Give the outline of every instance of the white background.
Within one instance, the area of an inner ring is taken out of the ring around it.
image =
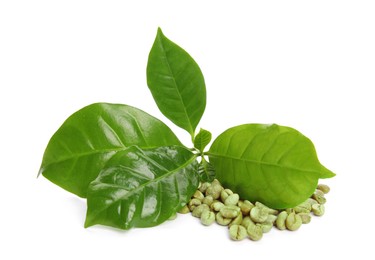
[[[0,158],[1,162],[0,217],[1,259],[79,259],[132,259],[136,257],[198,259],[292,259],[335,259],[345,256],[363,259],[374,259],[373,243],[374,227],[374,133],[375,41],[375,1],[217,1],[76,1],[2,1],[0,3]],[[273,230],[257,242],[249,241],[233,242],[228,238],[227,228],[216,225],[205,227],[196,219],[188,215],[180,216],[176,220],[154,228],[119,231],[103,227],[83,228],[86,206],[84,201],[54,185],[42,177],[36,178],[44,150],[51,136],[71,113],[93,102],[124,103],[138,107],[161,119],[171,127],[185,144],[189,146],[189,135],[173,125],[162,116],[153,101],[146,84],[145,70],[148,55],[159,25],[166,36],[185,48],[196,60],[204,73],[208,95],[206,111],[199,126],[211,131],[215,137],[230,126],[251,122],[280,124],[294,127],[312,139],[322,163],[337,174],[335,178],[323,181],[331,186],[331,193],[327,195],[326,214],[295,232]]]

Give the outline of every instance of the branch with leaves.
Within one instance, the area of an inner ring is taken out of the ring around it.
[[[215,178],[247,200],[261,202],[276,209],[291,208],[306,200],[314,192],[319,178],[329,178],[336,175],[319,163],[313,143],[306,137],[296,130],[286,126],[257,124],[246,124],[230,128],[216,138],[207,152],[205,149],[213,137],[209,131],[202,129],[196,134],[196,129],[206,108],[206,89],[203,75],[198,65],[188,53],[170,40],[158,29],[157,36],[150,52],[147,67],[147,84],[159,109],[167,118],[190,134],[194,148],[186,148],[166,124],[143,111],[127,105],[103,103],[92,104],[76,112],[67,119],[51,138],[45,151],[39,173],[60,187],[79,196],[87,199],[87,213],[85,227],[100,224],[125,229],[136,227],[149,227],[161,224],[181,209],[186,204],[197,189],[200,181],[211,181]]]

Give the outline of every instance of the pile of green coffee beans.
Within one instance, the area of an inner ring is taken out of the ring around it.
[[[216,221],[217,224],[229,227],[229,234],[231,239],[236,240],[242,240],[248,238],[254,241],[260,240],[264,234],[270,231],[274,226],[280,230],[287,230],[294,231],[300,228],[302,224],[306,224],[310,222],[312,213],[317,216],[322,216],[324,213],[324,205],[326,201],[324,195],[330,191],[328,185],[319,184],[313,195],[306,201],[295,207],[280,211],[270,208],[259,202],[253,203],[247,200],[240,200],[239,195],[223,187],[216,178],[212,183],[206,182],[201,184],[187,205],[181,209],[179,213],[187,213],[191,212],[194,217],[200,218],[201,223],[207,226],[212,224]]]

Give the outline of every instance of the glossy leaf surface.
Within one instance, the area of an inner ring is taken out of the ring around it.
[[[209,131],[202,129],[200,129],[200,131],[197,135],[194,140],[194,147],[200,151],[203,152],[205,147],[210,143],[212,136],[212,135]]]
[[[198,65],[188,53],[176,44],[168,39],[159,28],[153,45],[149,55],[147,67],[147,83],[155,101],[161,112],[176,125],[186,130],[194,137],[194,132],[203,114],[206,104],[206,90],[203,75]]]
[[[199,183],[199,178],[197,172],[197,166],[196,156],[185,148],[175,146],[169,147],[161,147],[149,150],[142,150],[134,146],[115,155],[101,172],[97,179],[90,184],[87,201],[88,205],[87,215],[85,225],[87,227],[97,224],[107,225],[122,229],[129,229],[133,227],[150,227],[155,226],[163,222],[185,205],[196,190]]]
[[[210,161],[214,166],[217,178],[227,187],[240,194],[241,198],[253,201],[259,201],[271,207],[280,209],[293,207],[304,201],[314,192],[319,178],[325,178],[334,177],[333,173],[319,163],[313,143],[306,137],[292,128],[276,125],[247,124],[230,128],[220,135],[213,143],[209,151]]]
[[[86,197],[88,185],[96,178],[101,170],[109,159],[118,152],[124,150],[128,147],[133,145],[137,145],[142,148],[151,148],[160,146],[175,145],[181,145],[178,139],[166,125],[157,119],[138,109],[130,106],[125,105],[102,103],[96,103],[83,108],[69,117],[51,138],[45,151],[41,167],[39,173],[54,183],[67,190],[81,197]]]

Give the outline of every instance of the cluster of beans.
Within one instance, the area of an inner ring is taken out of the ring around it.
[[[318,185],[316,190],[312,196],[306,201],[295,207],[279,211],[268,207],[260,202],[253,203],[247,200],[241,200],[239,195],[230,190],[223,187],[216,178],[212,183],[206,182],[201,184],[187,205],[181,209],[179,213],[187,213],[191,212],[194,217],[200,218],[201,223],[208,226],[212,224],[216,221],[217,224],[229,227],[229,234],[231,239],[236,240],[242,240],[246,238],[256,241],[261,239],[264,233],[269,232],[274,226],[280,230],[287,230],[294,231],[300,228],[302,224],[310,223],[312,214],[321,217],[324,213],[324,205],[326,201],[324,195],[329,192],[329,187],[322,184]]]

